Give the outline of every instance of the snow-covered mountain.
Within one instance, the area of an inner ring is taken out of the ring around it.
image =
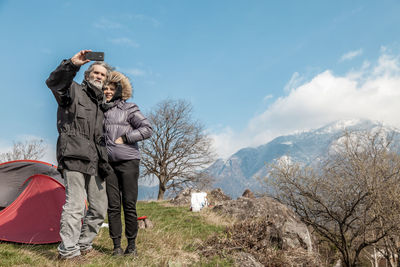
[[[374,122],[367,120],[343,120],[334,122],[315,130],[307,131],[290,135],[278,137],[268,143],[255,148],[243,148],[226,160],[219,159],[212,165],[208,169],[209,173],[217,179],[212,187],[219,187],[227,194],[234,198],[240,196],[246,188],[256,192],[261,190],[260,184],[257,178],[262,178],[266,176],[267,171],[266,164],[271,163],[280,158],[286,157],[293,162],[299,162],[306,165],[315,163],[326,156],[329,150],[336,144],[338,139],[343,135],[344,130],[355,131],[370,131],[376,129],[381,129],[387,134],[393,134],[393,143],[396,143],[397,150],[400,146],[400,131],[393,127],[388,126],[378,122]]]

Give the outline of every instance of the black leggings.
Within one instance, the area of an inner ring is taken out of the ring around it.
[[[108,200],[108,216],[110,237],[112,238],[115,248],[120,246],[122,230],[121,217],[121,196],[122,198],[122,203],[124,211],[125,223],[125,235],[128,240],[128,244],[133,245],[135,244],[138,228],[136,206],[138,191],[139,165],[140,160],[126,160],[128,161],[110,162],[110,164],[115,172],[106,178],[106,188]]]

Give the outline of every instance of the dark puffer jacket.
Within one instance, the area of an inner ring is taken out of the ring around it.
[[[150,123],[143,115],[136,104],[125,102],[125,100],[120,99],[115,100],[115,104],[104,113],[105,118],[104,121],[104,129],[106,141],[108,156],[110,162],[122,161],[125,160],[140,159],[140,155],[137,142],[149,138],[152,133],[152,129]],[[116,144],[115,140],[123,136],[125,144]]]
[[[103,112],[100,107],[103,99],[103,91],[91,87],[89,83],[84,82],[81,84],[72,81],[80,67],[75,66],[70,60],[64,60],[50,75],[46,82],[47,86],[51,89],[58,103],[57,122],[57,128],[59,133],[59,137],[57,143],[57,154],[58,166],[60,170],[65,169],[82,172],[91,175],[100,175],[104,177],[109,173],[110,169],[107,163],[107,156],[103,133]]]

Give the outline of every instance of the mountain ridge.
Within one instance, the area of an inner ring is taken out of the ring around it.
[[[258,179],[266,176],[267,172],[266,164],[269,164],[284,156],[288,157],[293,161],[306,165],[312,164],[320,160],[324,157],[335,143],[343,134],[345,130],[352,131],[371,131],[375,129],[381,129],[388,134],[393,134],[397,148],[400,148],[400,130],[394,127],[381,122],[362,119],[353,119],[349,120],[341,120],[332,122],[322,127],[315,129],[277,137],[267,143],[254,148],[250,147],[240,149],[226,160],[218,159],[206,170],[216,179],[213,185],[214,188],[219,187],[228,195],[235,198],[241,195],[246,188],[256,192],[261,191],[261,186]]]

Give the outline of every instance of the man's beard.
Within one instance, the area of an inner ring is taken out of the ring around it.
[[[103,84],[103,82],[92,78],[92,79],[89,78],[88,82],[93,86],[100,90],[102,90],[104,82]]]

